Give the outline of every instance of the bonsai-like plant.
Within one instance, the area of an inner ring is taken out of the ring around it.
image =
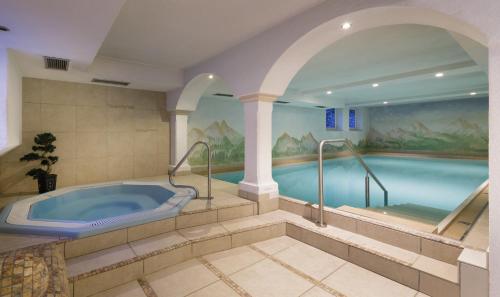
[[[20,158],[20,161],[40,161],[41,167],[32,169],[25,174],[34,178],[38,181],[40,193],[47,192],[55,189],[56,180],[56,176],[52,174],[52,166],[58,161],[58,157],[49,155],[54,152],[56,148],[52,143],[56,141],[56,137],[51,133],[42,133],[37,135],[34,139],[35,145],[31,147],[33,151]]]

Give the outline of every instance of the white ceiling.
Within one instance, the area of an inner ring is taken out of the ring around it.
[[[351,35],[330,46],[311,59],[299,72],[292,81],[286,93],[280,100],[289,101],[293,104],[307,106],[322,105],[327,106],[360,105],[376,105],[386,101],[393,103],[440,100],[469,97],[469,92],[476,92],[478,97],[487,95],[488,79],[484,66],[487,59],[487,49],[467,38],[438,28],[418,25],[400,25],[377,28]],[[445,77],[439,78],[433,77],[436,72],[443,72]],[[373,88],[372,83],[378,83],[379,87]],[[333,91],[330,96],[325,93],[329,90]]]
[[[53,0],[0,0],[0,25],[9,27],[11,32],[0,32],[0,46],[34,55],[45,56],[52,56],[71,59],[75,65],[84,68],[92,63],[113,22],[125,0],[87,0],[83,1]]]
[[[287,19],[323,2],[325,0],[163,0],[128,0],[117,18],[99,52],[100,55],[126,60],[130,60],[153,65],[160,65],[178,68],[185,68],[218,54],[270,28]]]

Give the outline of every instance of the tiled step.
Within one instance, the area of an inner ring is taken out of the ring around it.
[[[164,268],[193,258],[220,251],[229,249],[280,236],[285,235],[286,227],[284,222],[267,222],[252,217],[182,229],[127,243],[119,246],[72,258],[66,260],[69,279],[73,296],[78,297],[88,296],[136,279]]]
[[[84,297],[129,281],[192,258],[253,243],[286,234],[291,237],[386,277],[430,296],[459,296],[458,271],[456,266],[355,233],[331,226],[321,228],[301,217],[284,211],[275,211],[267,214],[178,230],[135,241],[116,247],[67,260],[69,276],[76,297]]]

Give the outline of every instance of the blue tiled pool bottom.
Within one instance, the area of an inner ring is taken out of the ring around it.
[[[388,190],[389,194],[389,205],[411,204],[438,209],[448,213],[454,210],[459,205],[479,186],[488,179],[488,164],[486,160],[475,160],[428,158],[395,157],[375,156],[363,156],[364,160]],[[332,207],[338,207],[344,205],[356,207],[365,207],[365,189],[364,185],[365,171],[354,158],[340,158],[324,161],[325,204]],[[317,161],[304,164],[278,167],[273,168],[273,178],[279,185],[280,194],[317,204],[318,192]],[[383,207],[383,192],[372,179],[370,185],[372,207]],[[236,183],[243,179],[243,171],[217,174],[213,177],[229,182]]]

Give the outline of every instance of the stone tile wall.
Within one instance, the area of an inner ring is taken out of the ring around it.
[[[56,146],[56,154],[61,159],[55,166],[55,172],[58,176],[58,187],[167,174],[169,160],[169,125],[165,107],[165,93],[104,86],[27,78],[23,78],[23,144],[0,158],[0,194],[31,192],[36,191],[37,187],[36,182],[24,175],[34,164],[19,163],[19,158],[31,149],[34,135],[43,132],[51,132],[57,137]]]

